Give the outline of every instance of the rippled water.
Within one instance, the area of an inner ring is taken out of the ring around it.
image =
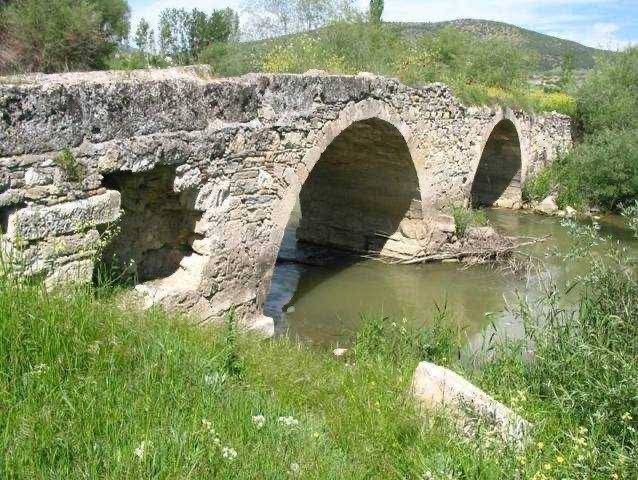
[[[506,310],[506,303],[515,301],[517,294],[532,300],[541,296],[539,282],[486,264],[467,268],[455,263],[433,263],[418,265],[388,265],[375,260],[333,259],[325,266],[308,266],[282,260],[278,263],[265,309],[267,314],[274,317],[279,331],[315,344],[329,346],[349,343],[360,322],[361,314],[382,315],[426,324],[432,319],[436,305],[446,306],[471,340],[491,322],[503,329],[517,330],[517,322]],[[592,257],[588,256],[565,262],[558,253],[567,251],[573,243],[566,227],[561,224],[561,219],[528,213],[494,209],[486,211],[492,225],[504,234],[537,237],[550,236],[545,242],[529,247],[527,251],[544,259],[547,269],[558,286],[563,287],[576,276],[587,271]],[[637,250],[638,246],[620,217],[610,216],[600,220],[602,234]],[[295,233],[299,213],[295,212],[290,222],[280,250],[280,259],[293,258],[297,247]]]

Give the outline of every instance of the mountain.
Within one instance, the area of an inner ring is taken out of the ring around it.
[[[615,52],[588,47],[573,41],[566,40],[543,34],[505,23],[493,21],[473,19],[461,19],[451,21],[428,23],[391,23],[396,27],[407,37],[414,38],[448,27],[453,27],[481,38],[504,38],[526,49],[539,53],[539,68],[543,71],[548,71],[561,66],[564,58],[568,54],[573,57],[574,68],[585,70],[594,67],[596,57],[613,55]]]

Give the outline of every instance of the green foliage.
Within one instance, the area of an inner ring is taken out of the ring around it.
[[[128,34],[128,3],[124,0],[23,0],[11,3],[3,8],[2,15],[3,32],[0,70],[7,72],[22,72],[41,71],[48,72],[104,68],[107,57],[115,51],[118,45]]]
[[[474,209],[460,205],[452,205],[450,209],[454,222],[456,235],[461,238],[466,236],[469,232],[470,228],[477,226],[484,226],[489,223],[484,211]]]
[[[152,30],[148,22],[143,18],[142,18],[139,23],[135,32],[134,38],[134,42],[138,49],[142,52],[149,52],[150,46],[152,39]]]
[[[638,239],[638,200],[633,201],[635,202],[622,206],[621,214],[626,220],[628,227],[634,232],[634,236]]]
[[[525,185],[524,192],[527,200],[539,200],[542,195],[552,190],[558,192],[557,202],[560,207],[571,206],[577,208],[597,207],[612,211],[638,199],[638,124],[635,112],[638,107],[638,49],[633,48],[600,62],[576,94],[575,114],[585,134],[584,140],[568,153]]]
[[[555,184],[553,177],[554,171],[551,167],[545,167],[540,170],[530,177],[526,179],[522,189],[522,197],[525,202],[541,201],[547,197],[551,192]]]
[[[159,48],[162,55],[169,55],[177,64],[185,64],[190,63],[200,55],[202,51],[218,43],[225,43],[238,36],[239,26],[238,14],[231,9],[215,10],[209,15],[197,9],[189,11],[185,9],[167,8],[160,13],[159,34]]]
[[[78,181],[82,180],[86,172],[85,167],[79,163],[69,148],[65,148],[54,158],[54,162],[63,170],[66,176],[69,181]]]
[[[594,206],[607,210],[616,210],[620,205],[629,203],[638,198],[638,130],[627,130],[618,132],[611,131],[588,137],[587,141],[577,146],[567,155],[556,161],[552,168],[552,175],[558,191],[557,199],[559,206],[564,207],[568,205],[578,208]]]
[[[493,359],[475,377],[487,390],[494,392],[536,425],[535,442],[521,454],[527,464],[541,457],[544,472],[550,471],[555,478],[635,478],[638,473],[637,453],[638,443],[638,404],[634,393],[638,390],[638,366],[636,362],[638,334],[638,288],[630,261],[617,251],[608,258],[594,260],[592,270],[584,279],[580,307],[576,311],[563,309],[559,296],[553,294],[532,310],[529,305],[523,304],[520,312],[525,322],[526,336],[520,344],[506,341],[492,345]],[[531,361],[527,352],[534,351]]]
[[[239,353],[239,350],[237,336],[237,328],[235,315],[234,311],[232,311],[226,315],[226,328],[222,337],[224,346],[221,365],[223,372],[232,376],[241,376],[245,373],[246,367],[244,362]]]
[[[445,309],[440,309],[434,322],[420,327],[387,319],[367,319],[346,361],[284,338],[268,342],[259,341],[238,331],[230,316],[226,328],[194,327],[182,318],[155,310],[143,312],[118,309],[121,299],[99,295],[87,288],[48,293],[41,285],[0,281],[0,400],[5,409],[0,419],[1,477],[5,478],[154,478],[199,476],[209,478],[283,478],[298,471],[308,478],[542,478],[540,474],[566,478],[636,478],[638,434],[637,382],[638,290],[632,268],[622,256],[595,263],[592,273],[585,278],[581,307],[575,312],[562,308],[560,298],[553,293],[539,309],[522,306],[526,336],[522,341],[502,339],[491,343],[487,355],[474,364],[458,358],[459,334],[451,327]],[[433,413],[423,420],[409,395],[410,380],[416,363],[425,357],[462,373],[535,425],[530,442],[517,450],[484,433],[471,438],[460,436],[450,420]]]
[[[369,7],[369,21],[374,24],[381,25],[384,8],[384,0],[370,0]]]
[[[578,92],[577,98],[578,114],[586,134],[598,134],[603,130],[638,129],[638,83],[638,47],[633,47],[610,58],[600,60],[595,69],[588,77]]]
[[[377,316],[371,317],[363,315],[360,329],[357,333],[354,348],[354,354],[358,361],[365,361],[372,360],[397,364],[408,362],[416,362],[425,360],[442,364],[446,364],[458,357],[461,347],[461,339],[460,332],[453,327],[450,314],[445,305],[441,308],[436,304],[436,313],[432,322],[426,326],[418,326],[404,318],[398,322],[386,317]]]

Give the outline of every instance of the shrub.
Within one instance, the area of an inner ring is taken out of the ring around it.
[[[466,236],[470,228],[476,226],[484,226],[488,224],[488,220],[484,212],[480,210],[477,210],[463,206],[453,205],[451,208],[451,212],[455,225],[455,232],[457,236],[461,238]]]
[[[555,180],[558,186],[558,204],[562,207],[569,205],[576,207],[596,206],[608,210],[614,210],[622,204],[627,204],[638,198],[638,131],[634,130],[616,132],[606,132],[590,137],[565,156],[557,161],[552,167]]]
[[[0,48],[0,70],[7,72],[22,72],[41,71],[48,72],[105,68],[107,57],[115,51],[118,45],[128,34],[128,6],[125,0],[114,0],[110,1],[98,0],[83,1],[77,0],[23,0],[4,6],[3,19],[4,36],[2,36],[3,44]]]
[[[529,94],[531,103],[534,109],[538,111],[554,111],[571,116],[575,116],[577,110],[575,98],[564,92],[547,92],[540,90],[534,90]]]
[[[638,76],[638,47],[634,47],[604,60],[600,60],[596,67],[589,75],[577,94],[577,105],[578,115],[586,134],[598,134],[601,130],[614,129],[638,129]]]
[[[554,185],[554,181],[553,176],[554,172],[551,167],[544,167],[526,180],[523,186],[522,192],[523,200],[526,202],[537,201],[541,201],[549,195]]]
[[[74,181],[74,182],[82,180],[86,172],[86,168],[82,164],[78,162],[74,155],[69,148],[65,148],[55,157],[54,161],[63,171],[69,181]]]

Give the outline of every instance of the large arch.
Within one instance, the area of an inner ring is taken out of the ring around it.
[[[475,168],[470,194],[471,204],[479,206],[501,206],[510,207],[520,204],[522,197],[522,185],[526,162],[524,153],[526,150],[519,133],[520,129],[514,114],[498,116],[490,126],[482,146],[478,163]]]
[[[413,143],[411,131],[405,122],[382,101],[369,100],[347,106],[337,119],[325,125],[315,145],[310,148],[295,171],[288,179],[289,183],[279,203],[273,212],[273,228],[266,261],[265,270],[259,285],[258,304],[260,311],[268,293],[279,249],[288,220],[299,199],[302,215],[297,237],[303,241],[358,252],[383,250],[388,238],[403,235],[414,236],[415,224],[422,224],[423,176],[423,157]]]

